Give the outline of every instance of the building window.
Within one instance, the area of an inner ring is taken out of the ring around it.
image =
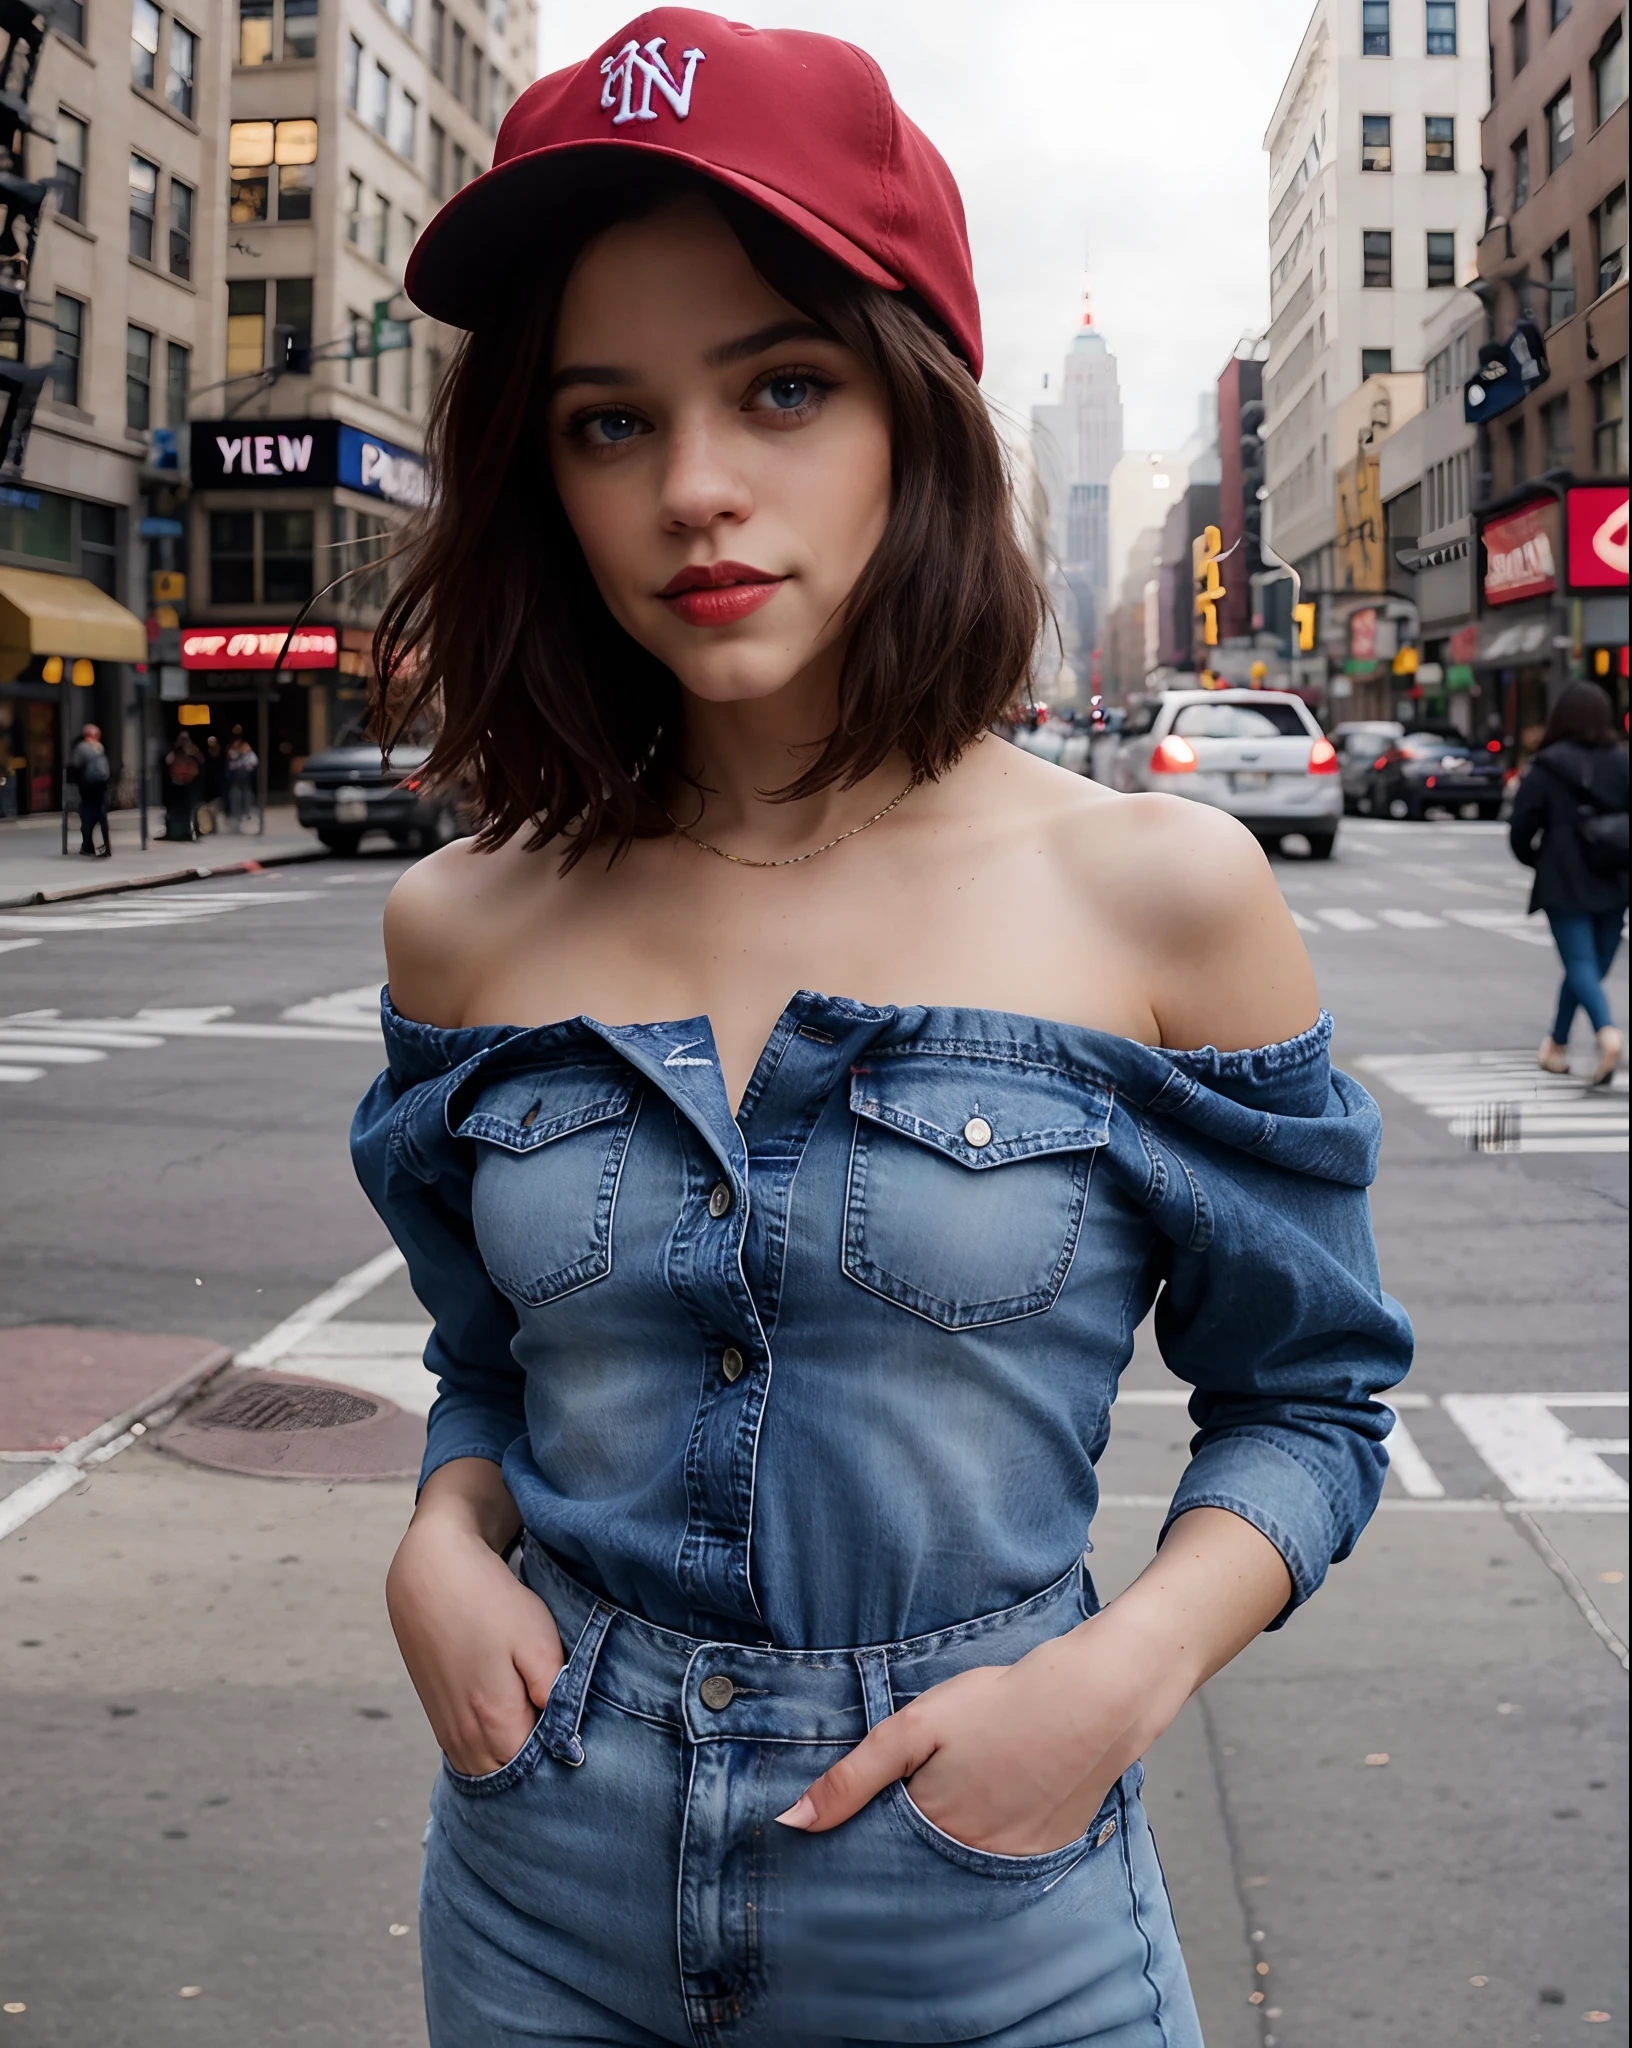
[[[466,152],[462,146],[456,143],[452,147],[451,162],[452,166],[450,184],[452,191],[456,193],[463,188],[467,180]]]
[[[88,128],[85,122],[59,109],[57,116],[57,144],[54,176],[57,182],[57,209],[64,217],[76,221],[83,221],[83,189],[88,143]]]
[[[1362,349],[1361,354],[1361,381],[1375,375],[1392,373],[1392,349],[1382,349]]]
[[[1363,231],[1363,284],[1365,288],[1386,289],[1392,287],[1392,237],[1389,231]]]
[[[53,390],[56,403],[77,408],[80,404],[81,365],[83,352],[85,307],[83,302],[59,292],[55,297],[55,343],[52,367]]]
[[[1429,115],[1425,117],[1425,171],[1432,173],[1455,171],[1455,121],[1453,116]]]
[[[349,109],[355,112],[360,110],[360,100],[363,47],[354,35],[348,41],[346,64],[346,102]]]
[[[198,37],[179,22],[172,21],[169,40],[165,95],[167,103],[177,112],[190,120],[194,115],[196,87]]]
[[[1527,5],[1523,5],[1511,16],[1510,27],[1511,67],[1513,76],[1518,76],[1525,68],[1529,60],[1529,33]]]
[[[276,366],[295,369],[291,356],[298,350],[309,360],[313,337],[313,279],[278,279],[274,285],[275,301],[275,333],[274,362]]]
[[[1547,250],[1544,257],[1548,290],[1546,325],[1550,327],[1573,317],[1576,310],[1575,286],[1571,242],[1567,233]]]
[[[228,217],[235,226],[269,219],[269,174],[275,138],[273,122],[232,122],[229,129],[230,184]]]
[[[431,0],[429,62],[433,75],[439,79],[443,76],[446,57],[447,17],[444,0]]]
[[[1389,56],[1390,49],[1389,0],[1363,0],[1362,39],[1362,54],[1372,56]]]
[[[239,0],[238,63],[243,66],[257,66],[273,61],[273,0]]]
[[[1624,273],[1627,236],[1627,191],[1624,183],[1610,194],[1593,213],[1593,221],[1596,256],[1596,295],[1600,296],[1618,282]]]
[[[1555,31],[1572,12],[1573,0],[1550,0],[1550,28]]]
[[[1362,171],[1388,173],[1392,170],[1391,154],[1391,117],[1387,115],[1362,115]]]
[[[1429,231],[1426,236],[1427,284],[1429,289],[1452,288],[1456,285],[1455,264],[1455,233],[1448,231]]]
[[[255,513],[242,511],[218,512],[210,514],[210,603],[216,606],[255,603]]]
[[[310,120],[290,120],[277,123],[275,158],[278,169],[278,218],[285,221],[310,219],[318,144],[317,122]]]
[[[297,511],[267,511],[262,514],[262,603],[302,604],[312,596],[313,586],[314,514],[309,510]]]
[[[1568,470],[1571,466],[1573,455],[1570,421],[1570,404],[1567,396],[1562,396],[1541,407],[1540,414],[1545,455],[1545,468]]]
[[[462,102],[464,94],[466,35],[464,28],[456,21],[452,28],[451,47],[451,65],[450,88],[455,99]]]
[[[1621,19],[1617,16],[1602,40],[1592,61],[1594,88],[1595,125],[1601,125],[1627,98],[1627,72],[1626,47]]]
[[[360,247],[364,188],[362,179],[354,172],[348,175],[348,207],[346,221],[346,234],[348,242]]]
[[[132,83],[149,91],[155,89],[161,17],[159,8],[150,0],[132,0],[132,21],[130,58]]]
[[[145,329],[132,325],[127,327],[126,375],[126,424],[129,431],[146,432],[152,424],[151,408],[153,357],[153,335]]]
[[[1457,52],[1456,0],[1426,0],[1426,51],[1429,56],[1455,56]]]
[[[1507,447],[1510,484],[1515,487],[1526,479],[1528,471],[1525,422],[1522,415],[1509,422],[1507,430]]]
[[[385,67],[376,61],[371,76],[369,118],[370,124],[376,133],[383,138],[388,136],[391,95],[391,77]]]
[[[1575,128],[1573,98],[1573,91],[1567,87],[1549,103],[1546,109],[1548,144],[1548,170],[1551,175],[1572,155]]]
[[[405,35],[412,36],[414,25],[414,0],[384,0],[385,10],[392,21],[402,30]]]
[[[153,261],[156,211],[156,200],[159,166],[134,152],[129,159],[129,250],[131,255],[148,262]]]
[[[368,323],[360,313],[351,308],[347,315],[349,346],[344,361],[344,375],[348,385],[354,383],[355,365],[357,360],[366,354],[369,339]]]
[[[1510,149],[1512,170],[1511,177],[1512,202],[1511,211],[1516,214],[1527,202],[1530,192],[1530,160],[1528,131],[1523,131],[1513,142]]]
[[[482,46],[473,43],[470,54],[470,69],[471,73],[470,104],[471,112],[479,121],[482,117],[483,81],[484,76],[485,54]]]
[[[308,61],[317,58],[318,0],[284,0],[283,17],[283,53],[286,61]]]
[[[234,225],[277,218],[285,221],[309,219],[318,141],[317,122],[299,119],[278,122],[250,121],[231,123],[229,133],[231,190],[230,217]],[[276,168],[276,215],[271,211],[272,169]]]
[[[502,114],[504,99],[504,81],[497,67],[490,67],[488,77],[488,102],[486,112],[486,124],[490,135],[496,135]]]
[[[1623,359],[1590,381],[1594,413],[1593,469],[1595,474],[1617,476],[1626,474],[1628,462],[1625,410],[1627,361]]]
[[[190,377],[190,351],[184,345],[171,341],[166,346],[166,370],[165,403],[166,424],[173,429],[187,424]]]
[[[82,0],[58,0],[52,23],[65,37],[83,47],[85,40],[85,24]]]
[[[389,199],[383,194],[376,193],[376,204],[372,253],[376,261],[383,266],[389,265],[391,208]]]
[[[193,188],[172,177],[170,185],[169,234],[169,267],[171,274],[183,280],[190,280],[195,196]]]
[[[229,378],[259,374],[265,367],[266,357],[265,282],[260,279],[228,281],[228,302],[226,367]]]
[[[428,122],[428,181],[434,198],[441,202],[446,196],[446,135],[442,125],[433,119]]]
[[[412,162],[416,156],[418,102],[414,95],[404,90],[398,93],[395,101],[392,146],[402,156]]]

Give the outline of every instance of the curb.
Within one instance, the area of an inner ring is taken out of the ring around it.
[[[189,883],[199,879],[258,872],[269,868],[333,858],[328,849],[320,846],[213,866],[190,867],[149,875],[51,890],[37,890],[11,896],[0,896],[0,909],[13,909]]]

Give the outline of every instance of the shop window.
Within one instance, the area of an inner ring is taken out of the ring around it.
[[[273,0],[239,0],[238,20],[239,24],[237,62],[244,66],[253,67],[272,62],[274,53],[274,13]]]
[[[195,195],[192,187],[173,177],[170,183],[169,266],[171,274],[183,280],[190,280],[192,269],[192,249]]]
[[[69,565],[74,561],[73,526],[74,499],[41,490],[38,505],[33,507],[9,507],[0,505],[0,552]]]
[[[154,254],[159,165],[134,152],[129,160],[129,253],[144,261],[152,262]]]
[[[118,552],[117,547],[117,518],[114,507],[82,500],[78,502],[79,526],[79,571],[82,576],[110,597],[117,597]]]
[[[167,103],[178,113],[189,119],[193,118],[195,109],[198,45],[198,37],[179,22],[172,21],[168,45],[165,96]]]
[[[1571,428],[1569,398],[1562,395],[1540,409],[1545,467],[1551,470],[1569,470],[1573,460],[1573,440]]]
[[[1427,284],[1430,289],[1451,288],[1456,284],[1455,267],[1455,235],[1453,231],[1429,231],[1426,236]]]
[[[59,404],[76,407],[81,404],[81,372],[84,338],[85,303],[62,292],[55,295],[55,343],[52,368],[54,397]]]
[[[1572,155],[1575,130],[1573,90],[1567,87],[1549,103],[1545,111],[1548,137],[1548,165],[1549,175],[1557,171]]]
[[[132,19],[130,57],[132,83],[150,92],[155,88],[157,75],[157,55],[160,41],[161,13],[151,0],[132,0]]]
[[[1627,98],[1627,55],[1622,22],[1618,15],[1605,34],[1592,61],[1594,88],[1595,125],[1601,125]]]
[[[1602,295],[1618,282],[1624,274],[1627,236],[1627,190],[1624,184],[1617,188],[1595,209],[1592,217],[1596,260],[1596,295]]]
[[[88,147],[88,126],[84,121],[59,109],[56,119],[57,131],[56,159],[54,175],[57,183],[57,210],[63,216],[77,222],[83,222],[84,194],[83,190]]]
[[[1457,52],[1456,0],[1426,0],[1426,53],[1430,56],[1455,56]]]
[[[303,604],[313,593],[314,514],[309,510],[293,511],[267,511],[259,515],[262,527],[262,563],[263,603]]]
[[[256,515],[252,512],[217,512],[210,514],[210,603],[215,606],[255,604],[255,537]]]
[[[185,345],[171,341],[166,346],[165,422],[172,429],[187,425],[190,382],[190,351]]]
[[[146,433],[152,425],[153,334],[145,329],[130,324],[127,329],[126,374],[126,425],[129,430]]]
[[[1364,231],[1363,236],[1363,287],[1374,289],[1387,289],[1392,287],[1392,236],[1390,231]]]
[[[1455,171],[1455,121],[1452,115],[1427,115],[1425,119],[1425,170],[1430,173],[1450,173]]]
[[[1387,115],[1362,115],[1362,171],[1386,173],[1392,170],[1391,145],[1391,117]]]
[[[1551,326],[1572,318],[1576,309],[1573,263],[1570,237],[1566,234],[1546,251],[1544,259],[1547,281],[1547,304],[1546,324]]]
[[[1523,131],[1510,145],[1511,169],[1511,212],[1516,213],[1527,203],[1530,192],[1530,157],[1528,131]]]
[[[266,361],[266,293],[263,279],[232,280],[228,284],[228,303],[226,369],[229,378],[258,374],[264,369]]]
[[[1362,381],[1374,375],[1392,373],[1392,349],[1373,349],[1361,350],[1361,377]]]
[[[1591,381],[1594,420],[1593,469],[1596,475],[1624,476],[1627,470],[1626,397],[1627,361],[1625,357]]]

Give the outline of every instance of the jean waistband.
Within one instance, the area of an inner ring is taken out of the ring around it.
[[[1069,1630],[1098,1608],[1083,1558],[1055,1582],[1021,1604],[897,1643],[833,1649],[789,1650],[696,1638],[650,1624],[590,1592],[567,1574],[530,1535],[522,1551],[524,1580],[551,1609],[568,1655],[543,1716],[545,1745],[564,1763],[583,1762],[579,1729],[590,1690],[628,1712],[681,1729],[692,1742],[747,1740],[850,1745],[860,1740],[869,1727],[927,1688],[979,1665],[1014,1663],[1030,1649]]]

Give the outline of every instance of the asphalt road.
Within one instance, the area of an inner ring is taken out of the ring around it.
[[[1338,1055],[1382,1101],[1388,1133],[1374,1207],[1385,1280],[1416,1319],[1420,1357],[1400,1410],[1412,1443],[1366,1542],[1312,1606],[1212,1683],[1152,1756],[1149,1791],[1212,2048],[1626,2041],[1624,1814],[1626,1583],[1626,1099],[1537,1084],[1526,1062],[1549,1019],[1557,974],[1496,827],[1349,822],[1333,863],[1278,866],[1338,1024]],[[207,1473],[138,1444],[0,1543],[0,2039],[70,2048],[197,2042],[423,2044],[414,1986],[414,1868],[433,1753],[384,1627],[378,1582],[408,1504],[400,1482],[329,1486]],[[380,980],[379,909],[400,858],[367,857],[0,918],[0,1326],[43,1323],[206,1336],[239,1350],[380,1251],[384,1234],[349,1174],[345,1126],[379,1059],[361,991]],[[1184,1454],[1185,1418],[1155,1353],[1141,1344],[1106,1464],[1094,1568],[1107,1592],[1139,1569]],[[324,1346],[360,1358],[419,1315],[398,1277],[342,1307]],[[0,1462],[0,1499],[34,1469]]]

